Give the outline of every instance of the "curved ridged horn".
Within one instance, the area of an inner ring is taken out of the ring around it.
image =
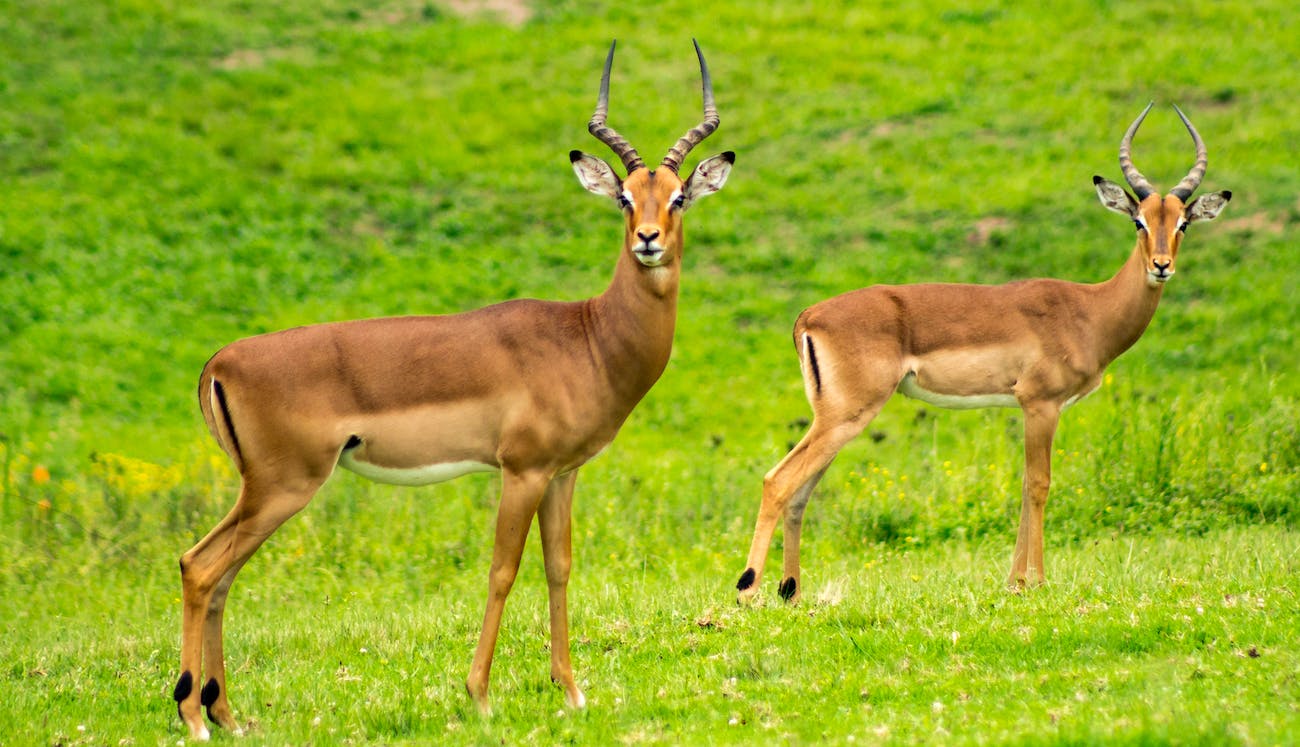
[[[1130,156],[1131,141],[1145,117],[1155,102],[1151,102],[1131,124],[1125,134],[1119,147],[1119,161],[1122,172],[1127,182],[1134,191],[1139,202],[1156,191],[1147,180],[1134,166]]]
[[[1206,146],[1195,128],[1190,121],[1178,107],[1174,105],[1175,110],[1191,135],[1196,148],[1196,163],[1180,183],[1169,192],[1176,196],[1185,203],[1191,195],[1199,186],[1206,171],[1208,159]]]
[[[687,131],[669,151],[660,164],[676,173],[679,169],[683,160],[692,149],[716,130],[720,122],[714,99],[710,74],[698,42],[692,39],[699,60],[702,78],[704,119],[701,123]]]
[[[609,147],[621,160],[628,174],[640,168],[644,168],[644,163],[630,143],[617,132],[605,124],[608,108],[609,83],[616,42],[616,39],[611,45],[605,64],[600,86],[597,106],[589,122],[588,129],[591,134]]]

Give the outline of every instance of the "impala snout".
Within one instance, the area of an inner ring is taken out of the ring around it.
[[[634,232],[637,240],[633,247],[633,251],[639,262],[646,266],[653,267],[660,265],[665,257],[665,247],[659,242],[662,232],[658,225],[647,224],[639,227]]]
[[[1158,256],[1152,258],[1148,270],[1148,281],[1153,287],[1164,284],[1175,274],[1172,257],[1166,256]]]

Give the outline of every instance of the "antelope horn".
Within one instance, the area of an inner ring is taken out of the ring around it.
[[[1199,186],[1205,173],[1208,160],[1206,146],[1191,122],[1178,107],[1174,105],[1175,110],[1191,135],[1196,148],[1196,163],[1179,184],[1169,192],[1176,196],[1185,203],[1191,195]]]
[[[710,74],[698,42],[693,40],[701,70],[702,80],[704,118],[701,123],[687,131],[669,151],[660,164],[677,173],[686,155],[697,145],[715,131],[719,124],[719,116],[715,105]]]
[[[608,108],[609,83],[616,42],[616,39],[611,45],[605,64],[600,86],[597,106],[588,124],[589,133],[605,144],[620,158],[628,174],[640,168],[644,168],[644,163],[630,143],[614,130],[605,124]]]
[[[1127,182],[1134,191],[1139,202],[1156,191],[1147,180],[1135,167],[1130,156],[1131,141],[1145,117],[1155,102],[1151,102],[1131,124],[1125,134],[1119,147],[1119,161],[1122,172]]]

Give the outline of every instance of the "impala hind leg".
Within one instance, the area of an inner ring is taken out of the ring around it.
[[[800,581],[800,541],[804,513],[813,491],[826,472],[826,467],[815,474],[797,490],[790,500],[785,513],[783,547],[783,578],[778,588],[779,595],[788,602],[793,603],[798,601],[802,592]]]
[[[1014,590],[1043,583],[1045,579],[1043,553],[1044,514],[1050,485],[1051,457],[1052,444],[1059,419],[1059,408],[1053,405],[1023,406],[1025,418],[1025,462],[1022,492],[1022,508],[1008,586]]]
[[[323,480],[313,481],[293,489],[278,487],[263,488],[246,479],[235,506],[220,523],[182,557],[180,562],[183,592],[181,671],[174,693],[179,715],[188,727],[192,738],[203,740],[209,736],[201,711],[206,707],[210,718],[220,726],[235,731],[239,729],[228,704],[221,637],[222,619],[226,596],[238,570],[280,525],[307,504]],[[205,661],[209,679],[201,685]]]
[[[875,413],[857,420],[842,421],[833,426],[825,426],[821,419],[815,417],[809,431],[787,456],[764,477],[763,493],[746,569],[737,584],[739,603],[748,603],[757,593],[767,552],[778,521],[785,515],[793,497],[798,505],[795,523],[794,550],[795,556],[792,562],[789,548],[786,552],[786,570],[795,569],[778,590],[783,598],[792,599],[798,593],[797,546],[803,511],[815,485],[841,448],[859,434]]]
[[[550,481],[550,475],[540,472],[518,472],[502,469],[502,492],[498,512],[487,602],[480,637],[466,683],[467,691],[483,714],[491,713],[488,692],[491,666],[506,599],[515,580],[531,523]]]
[[[551,680],[565,690],[565,703],[571,708],[584,708],[585,697],[575,682],[570,656],[567,603],[567,588],[571,565],[571,517],[572,495],[577,474],[576,470],[552,480],[545,493],[538,512],[538,521],[541,538],[548,589],[551,643]]]

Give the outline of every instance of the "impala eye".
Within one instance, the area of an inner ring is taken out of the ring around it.
[[[1144,229],[1145,227],[1141,220],[1135,219],[1134,222],[1136,229],[1140,231]]]
[[[623,193],[618,196],[618,203],[620,208],[625,210],[630,208],[633,204],[631,200],[626,193]]]
[[[1178,230],[1180,232],[1185,232],[1189,224],[1190,223],[1185,220],[1180,223]]]
[[[678,194],[671,204],[672,208],[680,210],[684,204],[684,195]]]

